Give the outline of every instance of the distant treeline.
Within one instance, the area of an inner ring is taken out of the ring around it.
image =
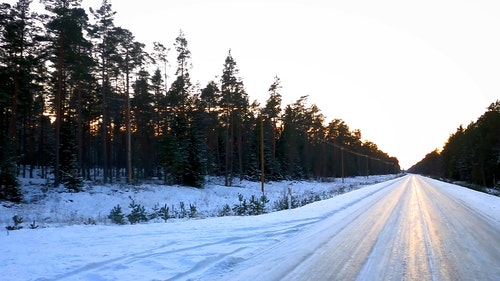
[[[452,180],[490,187],[500,187],[500,101],[497,101],[489,106],[487,111],[475,122],[472,122],[464,129],[461,125],[455,133],[451,135],[441,151],[436,150],[427,154],[425,158],[409,169],[409,172],[423,174],[438,177],[442,177]]]
[[[104,0],[98,10],[90,9],[91,19],[78,0],[43,0],[46,10],[43,15],[30,12],[31,0],[20,0],[14,5],[0,4],[0,157],[3,188],[20,174],[32,178],[37,170],[41,177],[53,179],[55,187],[62,183],[77,190],[83,179],[101,181],[106,183],[122,180],[133,182],[155,178],[169,184],[203,186],[205,175],[224,176],[229,187],[234,178],[261,179],[263,157],[265,180],[321,178],[392,173],[399,172],[398,160],[379,150],[373,142],[362,141],[360,130],[351,131],[341,119],[335,119],[325,126],[325,117],[316,105],[308,105],[307,95],[283,107],[280,79],[275,77],[269,88],[269,97],[263,106],[254,101],[250,102],[236,63],[229,50],[217,79],[202,86],[192,83],[190,76],[191,65],[187,39],[181,30],[174,44],[176,74],[172,79],[167,78],[169,49],[157,41],[149,54],[129,30],[114,25],[114,12],[109,1]]]

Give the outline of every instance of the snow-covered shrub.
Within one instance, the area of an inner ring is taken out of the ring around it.
[[[148,216],[144,206],[141,205],[137,203],[131,198],[130,198],[132,201],[129,206],[130,210],[131,208],[131,213],[126,216],[131,224],[134,224],[142,222],[147,222],[148,220]]]
[[[123,214],[121,206],[119,204],[114,207],[113,208],[108,216],[108,217],[113,223],[122,225],[125,224],[126,224],[125,219],[125,215]]]
[[[232,209],[235,214],[240,216],[247,215],[248,213],[248,204],[246,198],[245,200],[242,194],[238,194],[238,197],[239,203],[234,205]]]
[[[175,211],[172,205],[172,209],[173,213],[175,213],[177,218],[193,218],[197,216],[198,212],[197,208],[195,204],[189,204],[189,210],[186,209],[186,206],[184,202],[182,201],[179,202],[179,206],[180,210],[179,211]]]
[[[182,201],[179,202],[180,211],[179,211],[177,216],[179,217],[177,218],[184,218],[188,216],[188,213],[186,209],[185,208],[185,203]]]
[[[264,195],[263,195],[259,198],[258,198],[254,195],[252,195],[250,199],[249,214],[250,215],[258,215],[266,213],[266,205],[269,201],[269,199]]]
[[[293,195],[283,194],[285,195],[278,200],[274,202],[274,209],[278,211],[284,210],[297,208],[300,207],[300,203],[298,197]]]
[[[171,218],[169,207],[166,204],[162,207],[161,207],[158,214],[160,218],[162,218],[166,223],[168,219]]]
[[[23,218],[17,215],[14,215],[12,218],[14,225],[12,226],[7,226],[6,229],[9,230],[18,230],[23,228],[23,226],[21,225],[23,221]]]
[[[230,208],[229,204],[225,204],[221,210],[219,211],[219,215],[220,217],[227,216],[231,215],[231,206]]]
[[[94,218],[90,217],[85,221],[84,220],[84,225],[96,225],[96,222]]]
[[[160,209],[159,204],[158,202],[157,204],[156,204],[152,207],[151,211],[148,215],[148,219],[151,220],[156,220],[159,216]]]
[[[305,205],[319,201],[321,201],[321,196],[319,194],[315,193],[311,193],[306,197],[301,200],[301,206],[305,206]]]
[[[40,226],[36,224],[36,221],[33,221],[29,226],[30,229],[36,229]]]
[[[196,217],[197,213],[197,208],[195,204],[191,204],[190,202],[189,212],[188,216],[190,217],[188,218],[192,218]]]
[[[156,203],[151,209],[151,211],[148,215],[148,219],[151,220],[156,220],[158,218],[158,214],[160,211],[160,204]]]

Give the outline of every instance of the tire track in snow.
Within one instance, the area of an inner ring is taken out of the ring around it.
[[[292,220],[284,224],[278,225],[271,225],[261,228],[244,227],[236,231],[246,234],[251,233],[251,236],[238,235],[221,239],[214,242],[196,244],[191,246],[175,248],[177,244],[173,243],[149,249],[134,253],[127,253],[127,255],[108,259],[103,261],[86,264],[80,267],[54,277],[38,279],[41,281],[60,280],[71,280],[74,276],[92,275],[95,279],[101,269],[118,267],[148,260],[156,260],[164,256],[176,255],[183,256],[193,253],[193,250],[201,249],[214,248],[213,253],[197,262],[188,271],[169,277],[173,280],[179,280],[191,274],[202,271],[220,263],[226,263],[229,256],[233,256],[246,250],[252,248],[248,245],[261,243],[264,245],[281,241],[277,238],[293,235],[303,229],[317,222],[318,218],[310,218],[308,219]],[[260,239],[255,239],[255,237],[263,237]],[[227,251],[221,250],[225,248],[229,249]]]
[[[500,277],[500,228],[498,221],[476,210],[473,205],[455,197],[438,183],[416,176],[411,175],[387,187],[384,192],[377,192],[358,200],[321,221],[314,226],[237,266],[223,280],[252,280],[266,275],[267,280],[496,280]],[[267,262],[258,266],[252,265],[263,260]]]
[[[474,207],[448,193],[433,181],[419,177],[417,180],[419,184],[423,205],[423,214],[426,221],[429,248],[434,271],[435,279],[440,280],[499,280],[500,276],[500,231],[500,225],[497,220],[492,220],[490,216],[477,211]]]
[[[356,221],[374,206],[379,205],[381,201],[393,190],[404,177],[373,186],[373,189],[365,189],[360,191],[362,195],[355,192],[348,193],[343,195],[342,203],[335,209],[322,216],[320,221],[312,226],[302,231],[295,236],[281,242],[237,265],[224,275],[221,280],[261,280],[262,276],[266,276],[266,280],[293,280],[298,277],[293,271],[297,266],[305,264],[316,255],[318,251],[323,251],[331,241],[331,237],[343,232],[350,227],[352,222]],[[314,280],[313,276],[308,275],[296,280]],[[359,239],[363,238],[365,234],[357,233]],[[364,225],[359,221],[359,227],[368,227],[368,225]],[[350,247],[349,243],[345,243],[341,246]],[[392,204],[396,204],[397,200],[393,200]],[[329,267],[332,263],[324,263]],[[384,212],[383,208],[379,208],[379,211]],[[351,246],[356,248],[356,244]],[[277,257],[276,253],[281,253]]]

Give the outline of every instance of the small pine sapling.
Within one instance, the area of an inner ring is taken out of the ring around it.
[[[189,218],[195,218],[197,214],[197,208],[195,204],[191,204],[190,202],[189,210],[190,208],[189,213]]]
[[[118,204],[111,210],[109,216],[108,214],[108,218],[114,223],[117,224],[122,225],[126,224],[125,220],[125,216],[122,211],[121,206]]]
[[[159,214],[160,210],[159,203],[157,203],[152,207],[151,212],[150,214],[149,212],[148,218],[149,216],[149,220],[155,220],[161,215]]]
[[[270,201],[265,194],[263,194],[260,199],[262,207],[263,213],[266,213],[266,207],[267,203],[271,202]]]
[[[235,204],[233,207],[233,212],[237,215],[241,216],[246,215],[248,215],[248,211],[249,207],[246,198],[245,200],[242,194],[238,194],[238,196],[239,204]]]
[[[144,206],[141,205],[136,203],[135,202],[132,198],[130,198],[132,201],[129,206],[130,210],[131,208],[131,213],[126,216],[131,224],[134,224],[142,222],[147,222],[148,220],[148,216]]]
[[[222,210],[219,211],[219,215],[220,217],[227,216],[231,215],[231,207],[227,203],[223,206]]]
[[[179,204],[180,210],[179,214],[179,218],[184,218],[188,216],[188,213],[186,209],[185,208],[185,203],[182,201],[180,201]]]
[[[250,207],[249,214],[252,215],[257,215],[264,214],[266,211],[266,205],[269,201],[267,197],[264,195],[263,195],[259,198],[258,198],[254,195],[252,195],[250,201]]]
[[[170,217],[169,208],[166,203],[164,206],[160,208],[159,213],[160,214],[158,214],[160,218],[162,218],[165,222],[165,224]]]

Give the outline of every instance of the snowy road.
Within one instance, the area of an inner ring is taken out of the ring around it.
[[[234,268],[232,274],[225,276],[225,280],[500,280],[500,218],[494,215],[482,212],[476,207],[456,196],[434,181],[417,176],[408,176],[374,193],[362,198],[312,227],[292,238],[288,239]]]

